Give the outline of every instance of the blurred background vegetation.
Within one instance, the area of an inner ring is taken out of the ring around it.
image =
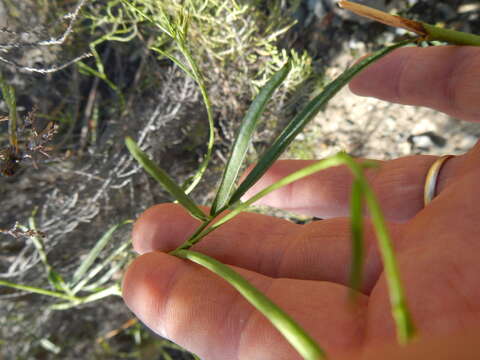
[[[196,173],[205,156],[209,132],[207,114],[197,82],[182,70],[187,50],[198,67],[211,100],[216,139],[210,166],[192,196],[200,203],[209,203],[233,139],[236,128],[252,98],[273,72],[289,58],[294,58],[294,67],[285,85],[270,104],[249,155],[252,162],[291,116],[330,79],[328,70],[339,55],[347,53],[352,60],[359,55],[403,36],[401,32],[345,14],[335,7],[335,1],[314,0],[0,0],[0,69],[5,87],[15,88],[19,146],[24,155],[14,175],[0,177],[0,197],[2,212],[0,221],[0,358],[5,359],[188,359],[193,358],[173,344],[159,338],[136,321],[118,296],[122,270],[134,256],[129,245],[130,222],[150,205],[171,200],[133,161],[124,147],[124,136],[131,136],[173,177],[181,183]],[[477,1],[384,0],[363,2],[385,10],[394,10],[405,16],[470,32],[480,33],[480,10]],[[161,25],[167,19],[176,21],[183,16],[188,20],[188,32],[183,42],[171,37]],[[4,89],[0,109],[5,121],[0,121],[0,150],[9,148],[8,126],[9,106]],[[317,143],[307,136],[291,146],[290,156],[309,157]],[[47,138],[45,129],[54,129],[55,134]],[[31,288],[12,288],[11,284],[25,285]],[[305,219],[293,217],[298,223]]]

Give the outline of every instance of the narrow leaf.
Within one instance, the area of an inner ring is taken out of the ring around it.
[[[163,51],[162,49],[155,47],[150,47],[150,49],[151,49],[166,57],[167,58],[175,64],[183,71],[189,76],[193,79],[195,79],[195,75],[177,58],[166,51]]]
[[[351,216],[351,232],[352,254],[350,278],[350,286],[353,295],[357,294],[361,289],[363,274],[363,262],[364,258],[363,243],[363,216],[362,211],[363,201],[363,190],[362,183],[358,180],[353,181],[350,204]]]
[[[62,276],[52,268],[50,266],[47,271],[47,277],[49,282],[52,286],[53,288],[57,290],[62,291],[68,294],[71,294],[71,290],[70,288],[65,282]]]
[[[171,179],[167,173],[159,167],[151,160],[148,157],[136,144],[130,137],[127,137],[125,141],[128,149],[132,155],[147,172],[158,182],[194,217],[204,221],[208,219],[208,218],[203,212],[184,191],[184,190]]]
[[[228,201],[249,146],[254,132],[258,123],[258,120],[264,111],[266,104],[271,98],[275,90],[279,87],[290,71],[291,66],[288,61],[287,64],[278,71],[274,75],[261,90],[251,105],[244,118],[240,127],[239,132],[235,141],[231,155],[228,161],[222,177],[222,180],[211,209],[212,215],[217,213],[227,205]]]
[[[397,334],[400,343],[405,343],[411,340],[415,334],[415,328],[406,300],[400,278],[399,271],[387,226],[379,205],[373,192],[367,182],[363,173],[363,169],[377,167],[379,162],[371,161],[357,162],[345,153],[338,154],[312,164],[285,177],[262,190],[244,202],[235,204],[230,211],[212,225],[208,227],[212,219],[202,224],[191,238],[170,254],[176,254],[180,251],[187,249],[197,243],[204,237],[245,210],[252,204],[262,197],[275,190],[316,172],[336,165],[346,165],[353,173],[356,184],[353,193],[357,193],[356,187],[359,187],[369,209],[371,219],[376,231],[380,251],[384,265],[384,269],[387,281],[393,316],[395,322]],[[352,200],[357,204],[351,205],[355,209],[359,209],[358,200]],[[356,224],[354,232],[361,233]],[[353,217],[358,219],[358,214]],[[355,214],[359,210],[354,210]]]
[[[94,278],[103,270],[121,257],[126,253],[128,253],[127,249],[131,242],[128,240],[116,248],[111,254],[98,264],[91,268],[78,282],[72,290],[73,295],[77,294],[80,290],[88,291],[99,287],[95,285],[99,282],[99,280],[92,284],[93,283],[88,283]]]
[[[344,153],[340,153],[333,156],[319,161],[290,174],[262,190],[244,202],[235,204],[233,208],[215,223],[209,227],[207,222],[203,223],[197,230],[193,236],[177,248],[177,250],[183,250],[188,249],[199,241],[205,236],[244,211],[251,205],[259,199],[265,196],[271,192],[309,175],[327,168],[345,163],[348,156]]]
[[[324,351],[318,345],[294,320],[262,293],[241,276],[229,267],[214,259],[198,252],[183,250],[175,251],[174,255],[190,260],[208,269],[221,277],[231,285],[250,303],[267,318],[304,359],[311,360],[318,360],[326,358]]]
[[[71,282],[71,286],[76,285],[80,281],[90,268],[93,264],[101,252],[109,242],[112,238],[115,231],[119,228],[124,225],[132,222],[130,219],[121,223],[117,224],[113,226],[104,234],[90,251],[85,259],[78,268],[74,274]]]
[[[28,293],[38,294],[53,297],[63,299],[63,300],[74,301],[76,298],[64,293],[57,292],[44,289],[25,285],[13,283],[8,281],[2,280],[0,280],[0,286],[3,286],[19,290],[24,291]]]
[[[114,269],[118,266],[123,266],[124,262],[128,260],[128,248],[132,242],[128,240],[114,250],[105,260],[90,269],[75,286],[72,291],[74,295],[81,291],[93,291],[103,286],[107,281],[111,281]],[[93,282],[91,282],[99,273],[109,266],[109,269],[104,274]]]
[[[415,335],[416,330],[409,310],[406,301],[405,293],[401,283],[400,274],[387,226],[382,212],[373,192],[365,181],[363,188],[365,199],[369,209],[371,218],[375,228],[380,251],[382,258],[390,300],[392,308],[392,314],[395,322],[398,342],[402,344],[405,344],[412,340]]]
[[[313,119],[325,106],[331,98],[347,84],[356,74],[369,65],[378,60],[392,51],[397,48],[412,42],[412,40],[407,40],[382,49],[367,57],[360,61],[344,72],[326,87],[321,94],[316,97],[308,103],[304,110],[297,115],[292,120],[260,159],[257,164],[240,185],[231,198],[229,204],[233,204],[243,196],[247,190],[251,188],[279,157],[284,152],[287,147],[303,129],[309,121]]]

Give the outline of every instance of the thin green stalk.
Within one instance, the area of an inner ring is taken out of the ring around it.
[[[154,51],[167,58],[175,64],[183,71],[189,76],[193,79],[194,75],[189,68],[188,68],[178,59],[174,56],[169,53],[168,52],[156,47],[150,47],[150,49]]]
[[[184,183],[182,187],[187,195],[193,191],[202,178],[207,168],[212,156],[215,137],[214,119],[212,105],[210,98],[207,91],[205,81],[197,63],[194,59],[187,44],[188,23],[189,19],[188,15],[182,14],[176,24],[172,23],[164,13],[162,17],[163,24],[149,16],[145,13],[126,0],[120,0],[129,8],[149,22],[156,26],[175,41],[180,51],[183,55],[191,71],[186,71],[187,75],[191,76],[198,86],[203,99],[204,105],[206,109],[209,128],[209,135],[206,154],[195,174]],[[178,65],[182,69],[187,68],[181,64],[179,60],[171,56],[166,56],[171,60]],[[158,48],[154,51],[161,53]]]
[[[244,211],[255,202],[269,193],[277,189],[311,174],[329,167],[339,165],[344,163],[344,158],[347,154],[341,153],[331,157],[317,162],[285,177],[259,192],[243,203],[239,203],[231,207],[231,211],[227,213],[215,223],[208,227],[202,224],[202,229],[196,229],[195,236],[190,238],[190,239],[175,250],[186,250],[197,243],[207,235],[219,227]],[[211,219],[211,222],[215,219]]]
[[[331,157],[318,161],[317,162],[291,174],[274,183],[260,191],[244,202],[233,206],[232,211],[223,217],[211,227],[213,230],[231,219],[247,209],[249,207],[261,198],[267,195],[273,191],[312,174],[325,169],[331,167],[343,164],[347,155],[344,153],[340,153]]]
[[[49,263],[42,238],[38,234],[37,236],[38,232],[36,224],[35,217],[37,210],[36,208],[32,214],[29,218],[29,227],[19,225],[19,228],[24,231],[33,230],[34,234],[29,237],[33,244],[39,256],[40,260],[44,266],[48,281],[52,288],[66,293],[71,296],[75,295],[71,291],[70,287],[66,283],[63,278]]]
[[[326,105],[331,98],[339,91],[358,73],[369,65],[386,55],[397,48],[406,45],[414,41],[410,39],[387,47],[380,50],[368,57],[363,59],[344,72],[326,87],[321,94],[316,97],[311,101],[307,105],[287,126],[268,149],[262,156],[256,165],[239,186],[232,196],[229,205],[238,201],[261,177],[279,157],[287,147],[303,129],[309,121],[311,121]]]
[[[209,136],[207,146],[207,151],[202,162],[194,176],[185,183],[183,187],[188,195],[198,184],[202,178],[207,168],[212,156],[213,148],[215,139],[213,110],[211,101],[206,88],[205,81],[202,74],[199,69],[198,64],[194,60],[189,49],[184,43],[180,43],[179,47],[186,59],[194,75],[194,79],[197,83],[199,87],[207,113],[207,117],[209,126]]]
[[[351,211],[351,217],[350,224],[351,232],[352,256],[350,274],[350,283],[351,293],[354,297],[361,290],[363,275],[364,252],[363,247],[363,189],[362,182],[358,180],[354,180],[352,187],[350,205]]]
[[[49,307],[53,310],[66,310],[75,307],[102,299],[109,296],[121,296],[121,292],[119,284],[116,284],[104,289],[103,289],[85,297],[80,298],[76,298],[70,302],[54,304]]]
[[[130,245],[131,247],[131,240],[125,242],[111,253],[105,260],[96,266],[89,270],[88,274],[85,275],[75,286],[72,291],[73,295],[82,290],[87,291],[92,290],[99,287],[98,284],[98,280],[94,283],[89,283],[92,279],[96,277],[96,275],[100,273],[104,268],[110,264],[123,253],[125,252]]]
[[[449,43],[459,45],[480,46],[480,36],[475,34],[467,33],[449,29],[439,27],[429,24],[421,22],[421,23],[428,34],[428,40],[435,41],[435,40]]]
[[[65,300],[71,301],[75,301],[79,298],[67,294],[48,290],[43,289],[35,287],[25,285],[17,284],[2,280],[0,280],[0,285],[32,293],[58,298]]]
[[[75,286],[84,276],[88,270],[93,264],[98,257],[100,253],[105,247],[113,237],[113,235],[118,229],[124,225],[129,224],[133,222],[133,220],[127,220],[113,226],[97,241],[95,245],[90,251],[85,259],[78,268],[75,272],[72,279],[70,283],[71,286]]]
[[[72,294],[76,295],[75,294],[82,290],[87,292],[91,288],[99,288],[94,284],[97,284],[97,280],[93,284],[89,284],[90,280],[94,278],[106,267],[110,264],[122,254],[131,245],[131,241],[129,239],[117,248],[105,259],[99,264],[90,269],[87,274],[83,275],[81,279],[78,280],[78,283],[76,283],[72,290]]]
[[[203,222],[196,230],[183,244],[178,247],[173,251],[183,250],[187,250],[197,243],[200,240],[207,234],[212,230],[208,231],[207,227],[212,223],[215,218],[216,217],[212,217],[206,221]]]
[[[311,337],[290,317],[262,293],[241,276],[229,267],[214,259],[203,254],[196,252],[184,250],[179,250],[173,254],[177,256],[194,262],[208,269],[221,277],[231,285],[249,302],[271,322],[275,327],[299,353],[305,360],[318,360],[327,358],[325,353]]]
[[[350,157],[346,155],[345,163],[353,173],[361,188],[377,235],[377,239],[386,277],[392,309],[392,314],[396,327],[397,338],[400,344],[405,344],[412,340],[415,334],[415,327],[407,304],[404,290],[400,278],[398,266],[386,222],[378,202],[374,194],[363,173],[362,168],[367,167],[375,166],[374,162],[368,162],[364,164],[359,164]]]
[[[402,286],[398,267],[390,237],[383,214],[372,190],[364,179],[362,179],[363,184],[364,196],[369,209],[371,218],[376,230],[377,238],[383,262],[392,310],[392,314],[395,321],[397,333],[397,338],[400,344],[406,344],[414,338],[416,330],[410,313],[408,308],[404,291]]]

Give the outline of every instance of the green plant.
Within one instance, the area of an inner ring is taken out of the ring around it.
[[[48,114],[41,114],[41,117],[53,121],[57,124],[68,126],[65,130],[60,127],[60,131],[55,140],[59,140],[60,145],[55,144],[57,150],[67,148],[78,130],[79,126],[78,122],[83,116],[82,133],[82,142],[87,142],[85,135],[95,135],[95,128],[90,128],[97,119],[92,116],[100,116],[99,123],[107,118],[106,113],[115,114],[114,122],[118,121],[119,115],[125,108],[131,112],[139,109],[133,109],[130,100],[136,97],[130,95],[134,92],[126,88],[124,83],[115,75],[120,73],[111,67],[111,59],[114,55],[120,57],[126,53],[123,49],[129,50],[134,48],[136,52],[127,59],[122,58],[122,70],[129,66],[127,71],[138,70],[130,68],[137,65],[138,54],[147,54],[139,60],[146,59],[145,63],[153,62],[155,66],[160,66],[162,71],[168,67],[170,71],[174,67],[171,63],[173,57],[178,60],[177,64],[185,64],[184,69],[198,68],[198,74],[202,77],[203,81],[197,77],[196,82],[203,82],[204,92],[207,96],[217,94],[210,89],[215,85],[216,74],[209,73],[209,69],[219,69],[221,75],[228,68],[234,68],[233,77],[227,81],[234,83],[236,88],[243,88],[245,98],[251,98],[258,89],[268,78],[270,74],[282,66],[285,58],[292,55],[279,50],[276,44],[278,38],[288,30],[294,22],[290,19],[279,17],[268,19],[263,12],[257,10],[253,1],[239,6],[235,0],[220,2],[216,0],[201,1],[195,0],[187,2],[176,0],[167,2],[150,0],[130,2],[124,2],[117,0],[102,2],[91,2],[83,0],[78,0],[74,3],[62,1],[52,2],[42,1],[42,5],[37,4],[33,0],[28,8],[34,8],[42,6],[42,14],[48,15],[58,27],[44,28],[40,23],[42,45],[34,43],[20,43],[21,37],[31,39],[30,35],[37,29],[20,30],[8,40],[13,43],[18,41],[19,49],[27,52],[30,46],[39,47],[51,40],[59,46],[54,47],[55,54],[62,57],[54,59],[63,65],[51,66],[50,62],[41,63],[39,67],[29,68],[23,67],[13,61],[18,59],[14,50],[5,57],[10,65],[6,71],[16,68],[26,72],[33,72],[43,74],[54,72],[62,69],[69,64],[76,62],[75,66],[61,73],[61,77],[68,83],[68,90],[60,86],[57,90],[63,96],[55,110]],[[77,222],[89,222],[94,215],[97,220],[95,209],[104,210],[104,204],[98,199],[97,195],[83,197],[92,207],[84,206],[83,208],[91,214],[87,221],[76,213],[72,217],[60,216],[64,208],[59,206],[60,211],[55,208],[57,198],[38,204],[39,208],[37,219],[38,228],[45,232],[45,238],[40,231],[32,230],[27,220],[19,220],[20,225],[10,226],[5,229],[0,229],[1,235],[6,234],[11,241],[1,242],[2,252],[4,244],[14,242],[28,251],[28,258],[24,259],[12,250],[12,255],[18,258],[24,268],[30,266],[29,270],[19,275],[2,278],[0,286],[3,300],[10,297],[21,297],[21,303],[30,309],[54,309],[58,310],[74,308],[103,298],[110,295],[119,295],[118,285],[114,278],[115,272],[109,269],[114,266],[117,270],[125,264],[124,260],[130,256],[130,249],[127,242],[115,245],[113,241],[99,253],[95,261],[82,276],[78,277],[76,269],[85,268],[84,258],[73,257],[67,265],[59,259],[56,250],[60,248],[59,242],[63,242],[62,246],[75,241],[75,235],[71,236],[71,232]],[[121,153],[121,159],[129,168],[125,171],[125,166],[117,165],[106,174],[96,161],[90,168],[84,161],[79,172],[71,167],[76,159],[77,153],[66,160],[54,157],[47,159],[49,166],[42,166],[38,174],[42,175],[44,171],[56,174],[60,171],[70,175],[75,171],[71,184],[83,182],[83,178],[96,181],[102,181],[105,187],[113,185],[111,181],[112,177],[131,170],[131,178],[133,173],[139,171],[128,154]],[[188,39],[174,38],[163,32],[155,25],[161,14],[168,10],[168,19],[174,32],[182,31],[178,26],[178,15],[189,14],[185,19],[189,21],[188,32],[183,33]],[[19,154],[11,146],[12,141],[8,139],[8,134],[6,130],[2,137],[2,151],[5,144],[8,151],[0,152],[0,166],[14,165],[16,170]],[[292,75],[297,70],[297,76],[292,77],[291,86],[285,88],[285,93],[291,90],[302,81],[308,69],[301,63],[311,61],[304,53],[293,65]],[[27,138],[22,132],[23,117],[21,112],[17,122],[13,121],[16,117],[8,116],[10,127],[15,126],[15,130],[10,131],[23,154]],[[31,331],[30,335],[37,339],[40,331],[43,338],[43,331],[49,332],[50,323],[46,321],[42,324],[38,323],[33,324],[25,317],[23,321]],[[79,145],[86,150],[95,150],[95,159],[108,159],[115,163],[117,158],[106,153],[96,145],[95,141]],[[6,90],[4,96],[6,100],[9,93],[11,101],[6,101],[8,110],[16,115],[16,98],[12,87],[3,81]],[[146,77],[155,86],[154,92],[165,85],[158,81],[171,78],[162,76],[154,77],[139,76],[139,82],[142,86]],[[183,185],[187,192],[193,189],[203,174],[188,170],[194,175]],[[49,346],[48,337],[53,344],[57,343],[55,335],[45,336],[46,341],[41,341],[41,347],[54,353],[59,351],[55,347]],[[148,128],[150,140],[144,141],[142,145],[148,145],[159,141],[152,133],[150,125],[142,123],[146,134]],[[86,97],[84,91],[83,83],[92,88],[86,106],[81,105]],[[91,51],[69,62],[61,60],[71,58],[83,48]],[[68,311],[61,315],[56,312],[45,311],[48,315],[49,319],[57,317],[69,316]],[[11,215],[16,219],[22,215],[11,213],[1,219],[9,224]],[[16,85],[18,93],[30,97],[30,92],[21,89],[21,85]],[[13,326],[13,321],[6,320],[7,326],[3,326],[4,317],[0,320],[4,329]],[[12,11],[18,8],[23,9],[23,2],[16,4],[12,2]],[[81,247],[80,252],[89,251],[83,242],[81,246],[76,243],[74,248]],[[231,23],[226,24],[219,20],[225,15],[231,19]],[[194,92],[189,90],[185,94],[192,97],[192,102],[197,100]],[[182,53],[182,49],[191,53],[191,63],[187,61],[187,56]],[[96,275],[92,272],[98,265],[106,263]],[[193,83],[185,78],[184,86],[193,88]],[[83,206],[75,204],[69,210],[78,211]],[[57,28],[63,30],[57,38],[49,35],[57,32]],[[31,339],[29,334],[19,340],[28,343]],[[180,71],[172,71],[172,77],[180,78]],[[148,18],[131,6],[132,4],[144,11]],[[197,169],[206,169],[207,163],[203,161]],[[8,79],[16,79],[17,74],[9,74]],[[65,15],[65,8],[72,8],[73,11]],[[18,318],[24,315],[25,310],[19,310]],[[211,113],[218,110],[210,107],[206,110]],[[2,190],[12,188],[1,183]],[[206,127],[211,135],[213,131],[213,126]],[[58,114],[64,114],[64,121],[60,120]],[[126,178],[121,178],[118,183],[124,184]],[[40,295],[25,298],[24,294]],[[90,102],[95,109],[88,111]],[[277,98],[280,105],[284,95]],[[28,160],[20,165],[31,165]],[[145,112],[149,113],[148,103],[145,107]],[[19,175],[29,175],[31,172],[23,172]],[[256,84],[251,83],[249,79],[256,79]],[[47,100],[56,101],[49,98],[50,92],[46,96]],[[39,17],[38,22],[44,21],[44,17]],[[34,273],[35,279],[27,278]],[[11,30],[2,28],[2,33]],[[89,61],[80,61],[90,56]],[[52,188],[57,189],[57,184],[52,184]],[[203,138],[197,139],[200,143],[204,142]],[[32,341],[34,347],[40,343]],[[47,102],[41,108],[48,108]],[[65,231],[57,231],[57,229],[70,229]],[[54,223],[54,231],[49,226]],[[119,250],[111,248],[119,245]],[[75,99],[76,105],[69,101]],[[61,352],[67,351],[65,345]],[[207,157],[202,156],[202,160],[206,161]],[[100,114],[94,112],[100,108]],[[28,218],[30,209],[26,209]],[[94,307],[87,307],[87,312]],[[11,333],[7,329],[4,334]],[[4,167],[10,173],[10,168]],[[98,283],[101,277],[103,283]],[[2,203],[8,202],[3,198]],[[8,181],[12,184],[14,179]],[[38,190],[31,188],[32,192]],[[109,256],[115,252],[114,257]],[[10,335],[2,335],[6,338]],[[142,73],[139,69],[137,74]],[[11,349],[16,346],[12,344]],[[191,69],[190,74],[194,75]]]
[[[102,252],[112,239],[114,234],[120,227],[132,223],[130,219],[111,227],[96,243],[77,269],[70,280],[66,281],[50,264],[43,243],[43,234],[36,229],[35,210],[29,219],[28,226],[17,224],[14,229],[8,231],[9,235],[26,237],[32,241],[42,263],[51,289],[40,288],[32,286],[13,283],[5,280],[0,280],[0,285],[30,293],[47,296],[62,300],[49,306],[55,310],[64,310],[95,301],[113,295],[121,295],[119,281],[111,283],[112,276],[124,267],[129,258],[127,250],[130,241],[123,242],[106,255]]]
[[[276,140],[273,147],[260,160],[251,175],[237,187],[235,182],[256,125],[266,105],[276,90],[285,85],[294,68],[308,73],[308,69],[301,69],[309,61],[305,56],[299,57],[298,66],[294,66],[296,53],[287,53],[272,47],[270,41],[264,46],[276,56],[258,74],[258,80],[253,85],[252,93],[259,92],[245,118],[225,171],[210,214],[204,213],[187,194],[201,178],[209,160],[202,162],[200,170],[186,186],[177,185],[165,172],[160,169],[128,138],[127,145],[138,161],[195,217],[203,221],[196,233],[171,254],[199,263],[224,277],[262,311],[274,312],[271,320],[306,359],[320,359],[324,354],[320,347],[283,312],[229,268],[204,255],[188,250],[192,245],[203,239],[206,235],[246,209],[256,200],[279,187],[328,167],[343,164],[347,165],[355,175],[352,199],[352,238],[353,246],[351,284],[354,290],[361,281],[362,259],[361,249],[362,201],[366,201],[375,224],[387,272],[394,315],[400,340],[406,342],[413,334],[413,327],[398,278],[398,273],[383,218],[375,198],[363,176],[363,169],[375,165],[370,163],[359,164],[343,153],[321,161],[290,176],[267,188],[246,201],[241,203],[240,198],[280,155],[303,128],[326,104],[331,97],[358,71],[402,44],[397,44],[383,50],[364,60],[348,71],[326,88],[324,92],[310,102],[304,110],[297,115]],[[195,80],[200,87],[207,109],[212,106],[207,99],[208,74],[196,64],[202,55],[190,53],[188,34],[192,34],[191,19],[203,19],[200,10],[184,13],[175,9],[152,16],[154,1],[142,1],[128,2],[121,0],[107,2],[111,8],[122,5],[124,10],[130,9],[131,25],[114,32],[92,45],[93,51],[100,43],[115,39],[116,35],[126,35],[121,39],[128,41],[136,34],[137,26],[143,22],[157,24],[165,36],[158,36],[159,42],[150,48],[161,56],[174,62]],[[97,244],[69,281],[65,281],[49,264],[43,247],[41,235],[37,230],[32,216],[29,226],[20,226],[11,232],[26,235],[35,246],[46,271],[52,289],[48,290],[2,281],[0,285],[61,299],[53,308],[62,309],[72,307],[110,295],[119,295],[118,283],[105,288],[104,282],[109,276],[102,276],[102,282],[97,282],[93,260],[99,261],[99,253],[107,241],[107,234]],[[223,51],[210,53],[218,62],[228,62],[230,56],[234,56],[239,49],[228,48]],[[114,263],[115,267],[108,267],[117,256],[112,254],[114,258],[108,256],[100,262],[100,270],[108,268],[108,275],[121,268],[125,262]],[[101,59],[95,57],[97,69],[89,72],[107,82],[108,78],[103,78]],[[207,41],[201,30],[193,33],[202,41]],[[245,58],[243,70],[248,71],[249,62],[254,56]],[[124,253],[128,245],[124,243],[115,252]],[[208,151],[211,151],[212,128],[210,120],[210,135]],[[111,18],[115,29],[115,17],[122,15],[111,12]],[[238,6],[238,13],[246,12],[247,8]],[[289,57],[294,59],[278,71]],[[217,217],[231,211],[217,222]]]
[[[393,317],[396,324],[398,341],[405,344],[415,336],[415,328],[408,309],[391,242],[380,207],[363,174],[363,169],[376,165],[369,162],[358,163],[344,152],[318,162],[285,177],[243,202],[240,199],[268,169],[306,125],[351,78],[361,70],[398,47],[413,43],[420,39],[410,39],[385,48],[362,60],[347,70],[331,83],[296,116],[292,120],[264,154],[260,158],[256,165],[244,180],[237,187],[235,184],[254,130],[267,102],[288,74],[290,67],[289,62],[272,77],[260,91],[245,116],[238,134],[209,214],[204,213],[165,172],[155,165],[136,145],[132,139],[126,138],[126,144],[131,153],[150,174],[173,195],[180,204],[194,217],[202,221],[194,234],[170,254],[195,262],[217,274],[228,282],[262,313],[267,317],[270,321],[305,359],[320,359],[326,356],[322,349],[286,314],[238,274],[227,266],[203,254],[189,250],[192,246],[200,241],[207,235],[246,209],[257,200],[280,187],[324,169],[342,164],[349,167],[355,178],[352,190],[351,212],[352,246],[352,271],[350,280],[352,290],[358,288],[362,278],[363,249],[362,226],[362,202],[366,203],[375,228],[384,265],[389,291]],[[428,35],[435,34],[435,39],[457,43],[477,45],[478,36],[434,30],[428,26]],[[343,1],[343,6],[350,2]]]
[[[252,104],[244,119],[209,215],[202,212],[186,194],[176,197],[177,201],[187,209],[191,215],[203,221],[196,232],[171,254],[190,259],[210,269],[221,276],[240,291],[259,311],[268,315],[269,319],[305,359],[319,359],[324,357],[324,353],[310,337],[284,313],[245,280],[224,265],[207,256],[190,251],[189,248],[198,242],[208,234],[238,214],[263,196],[280,187],[328,167],[344,164],[350,168],[355,176],[354,198],[365,199],[370,210],[377,232],[389,282],[393,312],[397,325],[399,338],[403,343],[413,336],[414,328],[405,301],[393,252],[384,220],[374,196],[363,175],[363,168],[372,164],[368,163],[358,164],[346,154],[341,153],[296,172],[268,187],[244,202],[240,202],[240,198],[267,170],[303,128],[350,79],[362,69],[396,48],[407,43],[403,42],[386,48],[363,60],[348,70],[327,87],[324,91],[310,102],[290,123],[279,136],[242,183],[234,190],[236,178],[257,122],[268,100],[289,71],[289,64],[276,73],[262,89]],[[127,137],[126,144],[132,154],[173,196],[181,192],[181,188],[150,160],[135,144],[133,140]],[[357,287],[360,276],[357,274],[362,265],[357,254],[353,269],[357,271],[352,275],[353,287]],[[358,206],[353,206],[354,225],[361,223],[361,213]],[[355,243],[362,243],[361,232],[355,231]],[[214,220],[226,210],[230,211],[219,220]]]

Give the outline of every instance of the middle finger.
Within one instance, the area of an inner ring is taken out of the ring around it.
[[[341,218],[319,221],[304,225],[297,225],[284,220],[253,213],[242,213],[211,233],[192,248],[215,258],[221,262],[251,270],[275,278],[289,278],[326,281],[347,285],[349,280],[351,248],[350,222],[348,218]],[[178,205],[172,204],[160,204],[147,210],[136,222],[132,235],[134,248],[141,254],[153,251],[171,251],[185,241],[199,223]],[[363,292],[368,293],[381,273],[381,262],[379,257],[372,225],[367,220],[364,231],[365,249],[365,260]],[[399,238],[403,225],[390,224],[390,231],[393,238]]]

